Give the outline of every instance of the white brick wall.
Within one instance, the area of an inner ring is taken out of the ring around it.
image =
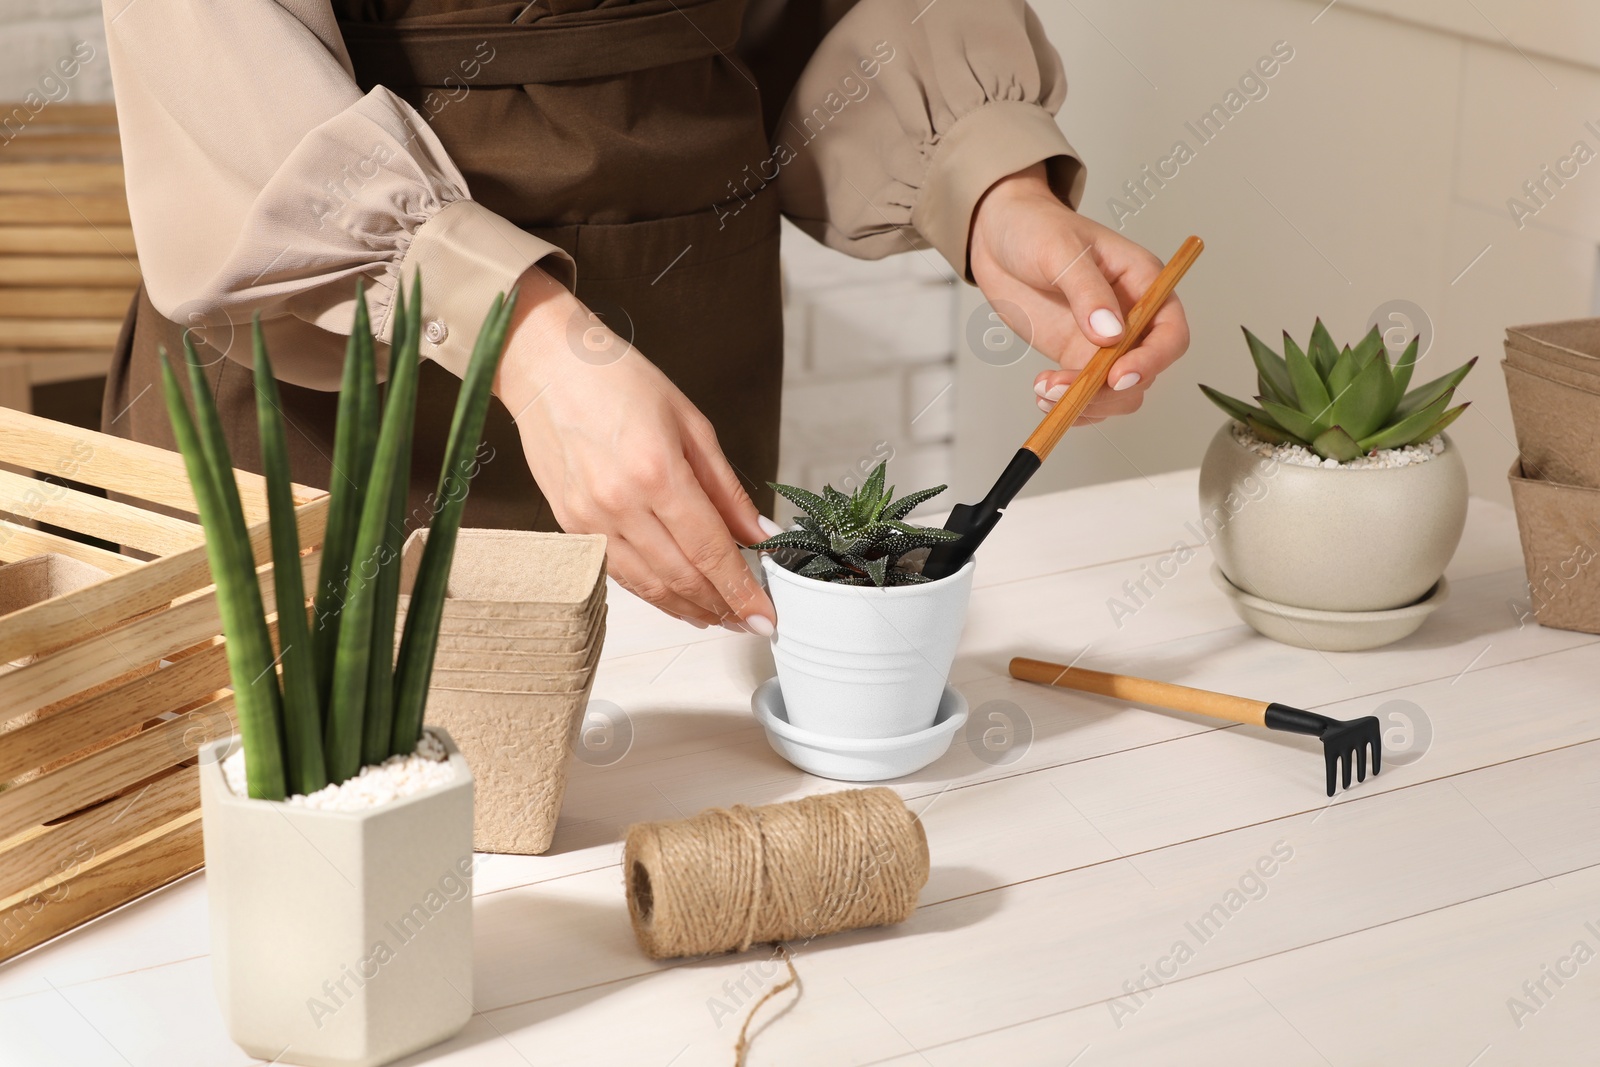
[[[910,253],[879,261],[858,260],[826,248],[786,223],[782,243],[786,313],[785,387],[779,480],[815,490],[828,483],[844,491],[881,459],[889,458],[889,479],[904,491],[950,481],[954,402],[955,275],[935,252]],[[927,506],[935,511],[949,505],[941,496]],[[788,521],[788,511],[780,504],[780,521]]]
[[[44,100],[66,99],[88,103],[109,102],[112,98],[110,71],[106,56],[101,6],[96,0],[0,0],[0,102],[21,102],[32,92]],[[94,57],[83,63],[77,76],[69,81],[59,79],[55,61],[70,56],[79,41],[86,41],[94,48]],[[46,79],[54,76],[59,80],[54,84]]]

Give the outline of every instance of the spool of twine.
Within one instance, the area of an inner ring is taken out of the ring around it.
[[[656,959],[741,951],[756,943],[801,940],[845,930],[901,922],[911,915],[929,872],[929,853],[922,825],[893,791],[882,787],[824,794],[762,807],[712,808],[684,820],[637,824],[627,831],[623,865],[632,924],[641,949]]]

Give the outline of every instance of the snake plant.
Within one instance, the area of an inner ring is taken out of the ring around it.
[[[1246,425],[1258,438],[1273,444],[1296,443],[1327,459],[1345,462],[1377,449],[1398,448],[1427,441],[1448,427],[1469,405],[1449,407],[1454,391],[1476,362],[1476,357],[1449,373],[1407,391],[1418,353],[1419,338],[1414,337],[1392,365],[1376,325],[1356,345],[1338,349],[1319,318],[1304,350],[1284,331],[1284,354],[1280,356],[1245,328],[1244,334],[1258,373],[1258,408],[1201,384],[1202,392],[1228,414]]]
[[[278,391],[258,317],[253,323],[254,367],[258,422],[268,505],[275,610],[280,653],[276,656],[222,423],[188,334],[183,341],[194,411],[190,412],[172,356],[162,349],[162,385],[174,433],[196,497],[221,617],[250,797],[278,800],[349,779],[365,765],[413,752],[419,742],[448,576],[473,462],[516,296],[496,295],[475,343],[454,413],[435,501],[444,501],[432,518],[396,659],[394,634],[420,357],[421,278],[417,276],[408,301],[403,286],[397,295],[387,395],[380,404],[373,337],[364,293],[358,283],[356,314],[345,360],[335,433],[333,483],[310,621]]]
[[[895,500],[893,485],[885,489],[886,461],[879,463],[850,497],[827,485],[820,496],[800,488],[769,482],[770,487],[805,512],[794,519],[798,526],[749,547],[759,550],[786,549],[777,562],[803,576],[844,585],[901,586],[929,581],[922,574],[906,565],[902,558],[912,551],[959,539],[960,533],[908,523],[903,520],[912,509],[946,489],[946,485],[920,490]]]

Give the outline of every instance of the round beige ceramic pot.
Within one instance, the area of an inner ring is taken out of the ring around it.
[[[1358,469],[1308,467],[1278,462],[1254,453],[1234,439],[1231,421],[1216,433],[1202,463],[1199,484],[1201,530],[1225,576],[1239,589],[1262,599],[1293,607],[1331,611],[1381,611],[1412,604],[1428,593],[1442,575],[1462,536],[1467,508],[1467,479],[1459,453],[1446,434],[1444,452],[1428,461],[1400,468]]]

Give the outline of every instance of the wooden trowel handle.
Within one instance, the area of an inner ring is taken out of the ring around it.
[[[1189,236],[1128,314],[1123,335],[1115,346],[1099,349],[1073,381],[1065,395],[1037,426],[1022,446],[1044,460],[1104,384],[1113,364],[1138,344],[1156,314],[1203,249],[1203,241],[1196,236]]]

